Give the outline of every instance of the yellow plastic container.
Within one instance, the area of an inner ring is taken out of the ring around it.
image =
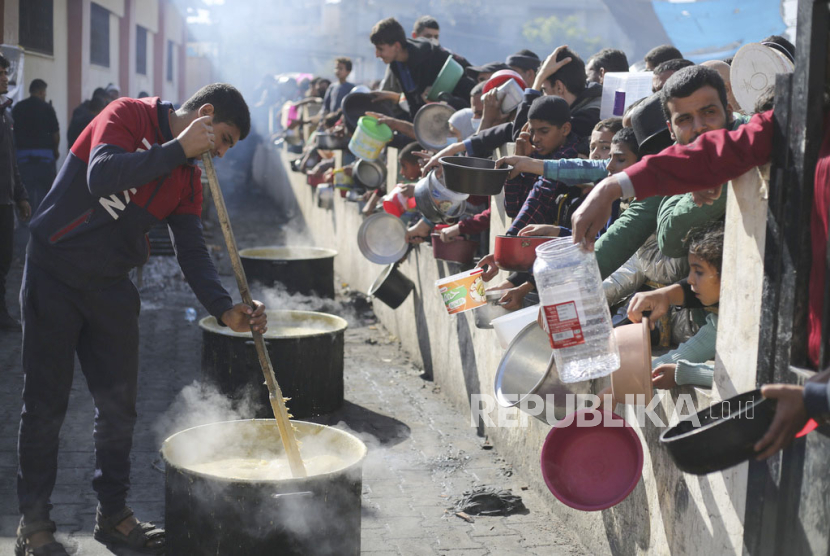
[[[486,304],[485,285],[481,277],[483,269],[478,268],[461,273],[436,281],[436,286],[444,302],[447,312],[451,315],[471,310]]]
[[[379,123],[377,119],[369,116],[364,116],[359,118],[357,127],[349,143],[349,150],[357,157],[369,161],[375,161],[380,155],[383,149],[393,139],[393,131],[385,124]]]

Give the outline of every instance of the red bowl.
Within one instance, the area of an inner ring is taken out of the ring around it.
[[[548,488],[561,502],[573,508],[584,511],[597,511],[609,508],[624,500],[635,488],[641,477],[644,458],[641,442],[635,431],[622,417],[607,411],[601,412],[602,420],[592,426],[588,426],[598,420],[598,412],[590,409],[582,409],[557,422],[548,434],[541,451],[541,465],[543,477]]]
[[[307,184],[313,187],[316,187],[321,184],[326,182],[322,175],[316,176],[311,174],[307,174]]]
[[[523,272],[531,269],[536,258],[536,246],[556,238],[545,236],[515,236],[499,235],[495,238],[494,247],[494,256],[496,266],[503,270],[518,272]]]
[[[459,239],[449,242],[443,242],[440,238],[440,234],[433,232],[431,235],[434,258],[441,260],[460,263],[461,264],[470,264],[472,261],[480,242],[464,239]]]

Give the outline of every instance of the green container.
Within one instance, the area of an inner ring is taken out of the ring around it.
[[[463,67],[450,55],[445,62],[434,82],[427,97],[427,100],[434,101],[439,100],[439,95],[444,92],[450,93],[454,90],[464,73]]]

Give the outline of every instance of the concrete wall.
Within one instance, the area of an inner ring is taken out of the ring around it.
[[[522,427],[487,427],[485,433],[508,460],[529,478],[530,486],[547,496],[552,507],[570,527],[574,528],[593,553],[690,555],[734,554],[742,552],[743,520],[746,489],[746,465],[701,477],[680,473],[658,441],[664,429],[647,422],[643,428],[634,425],[646,456],[641,480],[629,497],[615,507],[601,512],[580,512],[565,506],[547,491],[540,472],[539,453],[550,426],[534,418],[526,418],[516,410],[508,410],[502,418],[527,423]],[[471,313],[448,317],[433,282],[461,270],[458,265],[435,260],[428,246],[415,247],[399,269],[416,284],[416,289],[396,311],[377,301],[373,305],[383,325],[401,340],[404,349],[429,372],[465,418],[469,418],[471,393],[492,394],[496,369],[502,355],[493,331],[476,329]],[[284,171],[289,157],[275,149],[263,149],[259,154],[262,174],[272,178],[265,184],[274,198],[290,211],[298,211],[316,245],[337,248],[336,271],[351,287],[365,292],[383,267],[368,262],[357,248],[356,237],[361,220],[357,205],[336,197],[333,210],[318,209],[314,193],[302,174]],[[654,412],[665,422],[673,414],[678,392],[692,394],[699,409],[707,407],[720,393],[686,388],[662,397]],[[491,237],[508,226],[498,201],[494,198]],[[732,383],[742,391],[752,388],[748,370],[743,371],[747,376],[732,376]],[[630,423],[636,423],[633,408],[626,408],[623,414]],[[594,393],[607,384],[606,379],[593,385]],[[723,384],[723,377],[716,377],[716,383]]]

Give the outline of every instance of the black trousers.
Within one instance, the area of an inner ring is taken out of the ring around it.
[[[13,251],[14,229],[15,224],[14,213],[14,205],[0,205],[0,312],[6,311],[7,308],[5,296],[6,292],[6,278],[11,266]]]
[[[129,485],[132,436],[136,418],[136,398],[138,363],[138,318],[140,303],[138,291],[128,278],[103,290],[79,290],[69,287],[27,260],[20,295],[23,330],[22,362],[24,373],[23,405],[18,442],[19,466],[17,485],[20,512],[28,523],[49,519],[50,497],[56,481],[60,429],[66,413],[74,371],[74,358],[77,354],[95,404],[94,435],[96,463],[92,483],[104,515],[110,515],[124,508]]]

